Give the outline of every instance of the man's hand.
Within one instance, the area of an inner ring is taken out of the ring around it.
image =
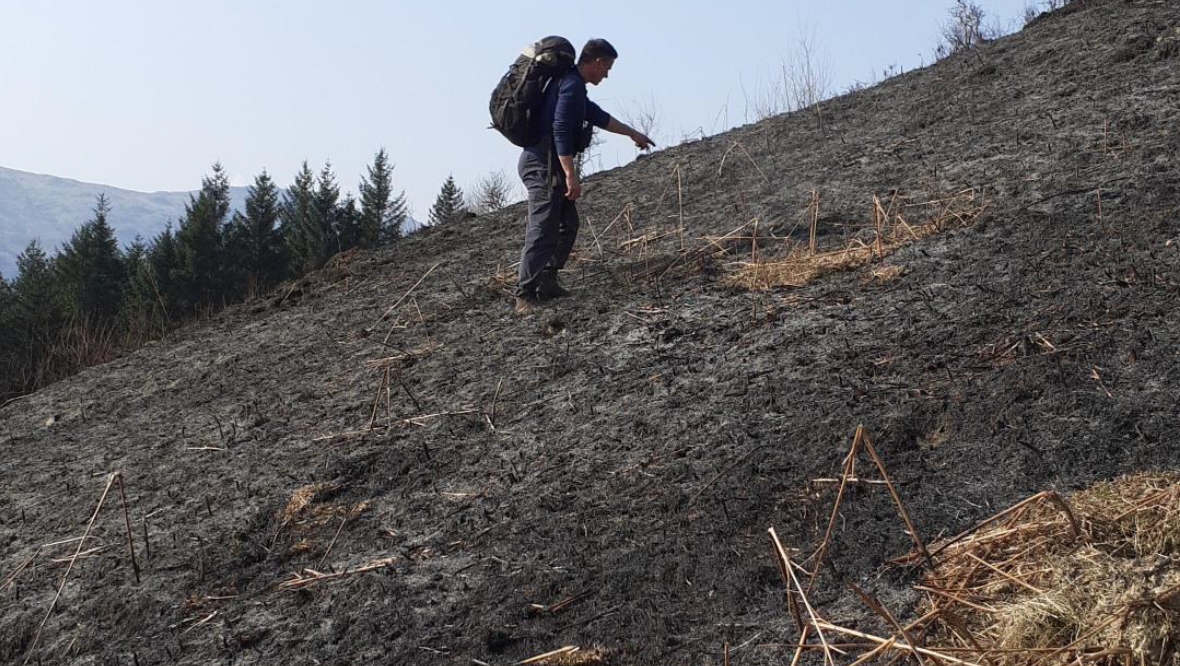
[[[633,130],[630,136],[638,149],[643,150],[648,150],[655,147],[655,142],[645,135],[637,130]]]
[[[567,187],[566,197],[572,201],[576,201],[581,195],[582,189],[576,166],[572,155],[563,155],[558,157]]]
[[[572,177],[567,175],[566,181],[567,185],[567,189],[566,198],[572,201],[576,201],[580,196],[582,192],[582,187],[580,181],[576,175]]]
[[[633,128],[617,119],[612,117],[605,129],[610,132],[621,135],[625,135],[632,139],[637,148],[644,150],[652,149],[655,145],[655,142],[641,132]]]

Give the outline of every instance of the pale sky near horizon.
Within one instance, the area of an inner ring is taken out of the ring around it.
[[[653,138],[664,147],[691,133],[713,134],[755,120],[751,107],[809,29],[830,72],[834,93],[842,92],[855,82],[877,81],[890,66],[907,71],[928,63],[953,0],[704,1],[593,1],[543,4],[505,3],[338,0],[334,2],[226,0],[181,3],[152,0],[0,0],[4,9],[0,35],[0,166],[147,192],[197,189],[213,163],[220,160],[236,185],[248,185],[264,168],[285,188],[305,158],[316,172],[329,159],[343,190],[353,192],[377,148],[385,147],[396,166],[394,188],[405,190],[416,218],[423,219],[448,173],[466,190],[483,174],[502,168],[515,183],[516,148],[487,127],[489,92],[522,47],[547,34],[562,34],[579,46],[590,37],[605,37],[621,52],[610,77],[589,96],[620,119],[653,109],[659,118]],[[978,0],[986,11],[1011,31],[1025,6],[1038,0]],[[610,135],[600,150],[602,168],[628,163],[637,153],[626,138]]]

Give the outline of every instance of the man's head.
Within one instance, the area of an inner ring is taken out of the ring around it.
[[[581,52],[578,62],[578,67],[587,83],[597,85],[607,78],[615,60],[618,56],[616,49],[607,41],[603,39],[591,39],[586,43]]]

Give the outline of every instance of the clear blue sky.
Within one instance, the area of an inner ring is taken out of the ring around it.
[[[353,191],[377,148],[385,147],[396,164],[395,187],[405,190],[416,217],[422,220],[449,172],[465,188],[489,171],[504,168],[514,180],[517,150],[486,127],[488,93],[521,47],[547,34],[564,34],[578,46],[591,37],[607,37],[622,54],[609,79],[589,95],[620,118],[643,108],[655,109],[660,119],[654,138],[664,145],[700,128],[709,135],[747,122],[747,103],[792,52],[804,25],[813,29],[818,49],[830,65],[835,91],[877,77],[892,64],[907,71],[928,62],[952,0],[688,1],[519,3],[512,17],[500,13],[513,4],[438,0],[403,1],[209,0],[179,3],[154,0],[7,0],[0,33],[0,166],[144,191],[196,189],[213,162],[221,160],[236,184],[246,184],[265,167],[284,188],[305,158],[316,171],[330,159],[344,190]],[[1028,0],[979,0],[983,8],[1006,25],[1013,25]],[[611,136],[602,148],[601,164],[609,168],[632,159],[635,151],[623,137]]]

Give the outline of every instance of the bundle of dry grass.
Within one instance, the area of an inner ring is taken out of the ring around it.
[[[316,483],[300,487],[295,491],[278,517],[281,524],[288,524],[304,511],[308,506],[324,497],[339,490],[341,486],[331,483]]]
[[[973,662],[1004,666],[1040,664],[1175,664],[1180,636],[1180,475],[1142,474],[1099,484],[1072,497],[1068,505],[1051,492],[1037,495],[959,537],[934,547],[940,565],[917,588],[927,594],[923,613],[932,619],[926,627],[932,643]]]
[[[859,427],[839,480],[820,480],[839,484],[827,534],[811,558],[816,567],[809,571],[794,561],[771,528],[770,533],[788,591],[788,605],[801,634],[792,665],[806,652],[822,652],[825,663],[834,666],[841,655],[853,663],[891,663],[908,658],[919,664],[958,664],[966,666],[1180,665],[1180,474],[1138,474],[1098,484],[1067,499],[1052,491],[1039,493],[953,537],[926,547],[919,538],[865,430]],[[876,483],[857,476],[854,463],[862,450],[869,453],[916,544],[913,553],[893,563],[926,564],[926,574],[914,588],[922,594],[916,620],[904,626],[885,605],[853,584],[846,583],[889,628],[883,636],[835,624],[821,617],[807,598],[821,574],[835,524],[849,483]]]
[[[870,262],[877,256],[874,246],[857,243],[836,251],[812,253],[806,248],[798,247],[789,252],[785,258],[767,262],[741,263],[730,277],[731,284],[750,290],[763,290],[778,287],[798,288],[804,286],[822,275],[850,270]]]
[[[340,523],[328,548],[329,553],[345,523],[354,520],[368,510],[370,504],[367,500],[353,504],[327,502],[330,498],[341,490],[343,486],[333,483],[317,483],[300,487],[295,491],[282,511],[277,515],[278,525],[271,541],[271,548],[275,547],[280,535],[285,531],[296,539],[289,551],[293,554],[305,554],[315,549],[322,529],[331,523]]]
[[[878,197],[873,197],[872,218],[857,235],[865,238],[854,238],[842,247],[818,251],[815,237],[819,198],[815,195],[806,215],[811,219],[811,232],[808,245],[795,244],[782,256],[768,260],[759,258],[755,251],[750,261],[735,263],[728,280],[731,285],[751,290],[762,290],[780,287],[801,287],[824,275],[851,270],[882,259],[908,244],[950,229],[967,227],[974,223],[987,209],[987,204],[979,201],[975,190],[966,190],[940,199],[911,203],[895,195],[886,207]],[[788,239],[762,238],[763,243]],[[920,223],[909,223],[906,218],[925,220]]]

